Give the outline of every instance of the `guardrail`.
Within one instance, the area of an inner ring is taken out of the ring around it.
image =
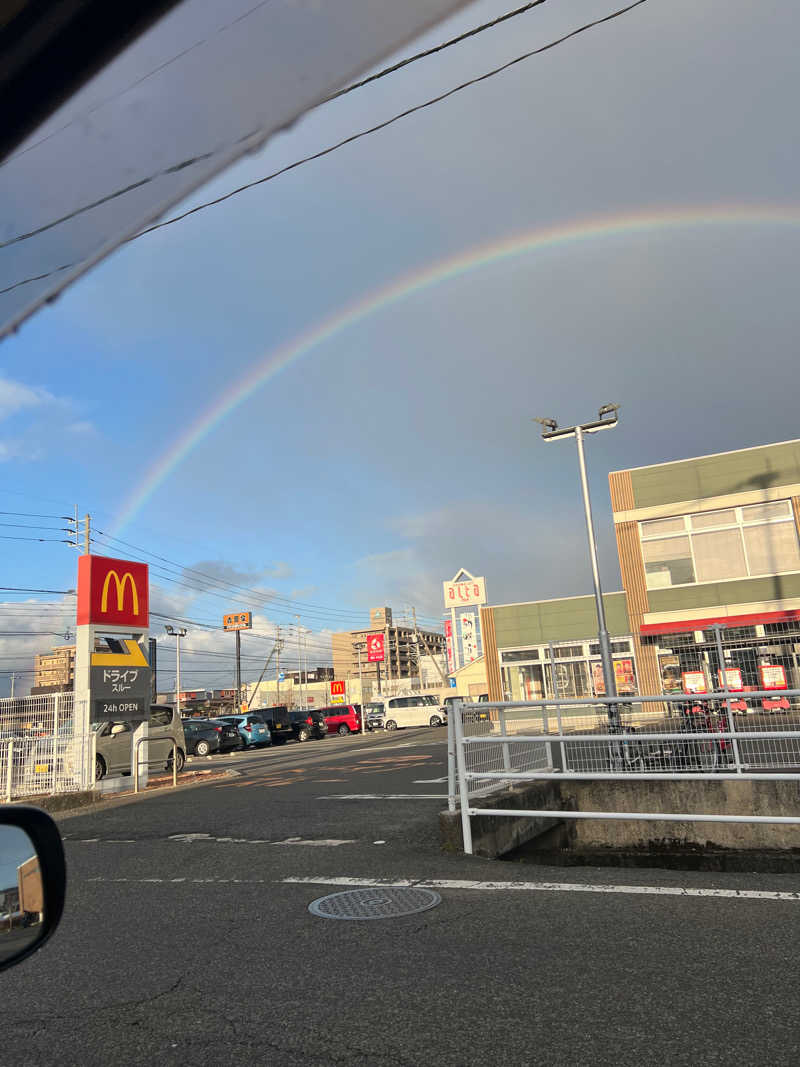
[[[519,784],[545,780],[701,780],[800,780],[800,689],[779,692],[785,708],[779,711],[758,710],[737,722],[736,706],[743,698],[775,700],[776,692],[763,690],[742,694],[725,691],[697,694],[481,703],[454,703],[448,721],[448,807],[456,811],[455,780],[461,813],[465,852],[472,853],[471,816],[583,819],[614,819],[781,824],[800,825],[800,816],[671,812],[610,812],[478,807],[471,802],[476,795]],[[771,729],[765,719],[780,715],[781,728]]]
[[[167,740],[171,744],[172,752],[173,787],[177,787],[177,755],[178,749],[177,742],[172,739],[163,738],[143,737],[135,741],[134,746],[134,793],[139,793],[139,746],[145,743],[159,743]],[[148,760],[148,768],[151,761]]]

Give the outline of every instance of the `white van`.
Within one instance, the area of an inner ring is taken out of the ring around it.
[[[384,712],[383,721],[384,729],[388,730],[416,726],[442,726],[445,720],[441,712],[438,699],[435,695],[417,695],[386,698],[382,701]]]

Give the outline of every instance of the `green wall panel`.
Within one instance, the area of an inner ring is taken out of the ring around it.
[[[543,644],[552,641],[584,640],[597,634],[597,621],[594,596],[581,597],[494,608],[495,625],[498,648]],[[609,633],[613,636],[622,636],[631,633],[624,592],[616,592],[603,595]]]
[[[675,588],[648,591],[649,611],[654,612],[678,611],[720,605],[732,605],[800,597],[800,574],[790,574]]]
[[[655,506],[678,501],[747,492],[790,484],[800,483],[800,441],[709,457],[681,461],[633,470],[631,476],[636,508]]]

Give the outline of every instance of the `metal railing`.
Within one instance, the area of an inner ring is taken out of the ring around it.
[[[133,748],[134,784],[134,793],[138,793],[139,789],[140,771],[139,746],[148,743],[159,744],[168,741],[172,750],[172,757],[173,787],[177,787],[177,758],[178,746],[175,740],[168,738],[164,738],[142,737],[135,741]],[[149,764],[155,760],[147,760],[148,770]]]
[[[778,701],[774,691],[748,691],[745,715],[743,695],[723,690],[714,693],[469,704],[456,703],[451,710],[448,742],[448,806],[454,812],[457,786],[466,853],[472,851],[470,815],[496,816],[800,824],[800,816],[721,815],[655,812],[582,812],[558,809],[538,810],[478,807],[471,802],[477,796],[522,783],[547,780],[712,780],[800,780],[800,690],[782,690]],[[759,712],[749,705],[752,700],[761,702]],[[764,699],[777,706],[766,709]]]

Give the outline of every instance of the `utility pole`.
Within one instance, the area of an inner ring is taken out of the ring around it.
[[[386,659],[386,667],[387,681],[391,681],[392,677],[391,660],[391,650],[388,624],[385,624],[384,640],[384,644]]]
[[[276,704],[280,704],[280,653],[282,646],[282,642],[280,636],[280,626],[277,627],[276,652]]]
[[[84,554],[89,555],[90,551],[91,538],[90,535],[90,515],[86,514],[84,518]]]
[[[412,614],[415,638],[415,644],[417,663],[417,671],[418,675],[420,692],[422,692],[423,686],[420,649],[420,638],[417,621],[415,606],[412,606]]]
[[[268,668],[273,656],[277,653],[279,655],[280,649],[282,646],[282,641],[278,637],[272,649],[268,655],[263,669],[249,701],[251,708],[254,703],[259,688]]]
[[[360,690],[361,718],[361,730],[362,736],[365,732],[365,723],[366,719],[365,710],[365,705],[363,687],[363,681],[361,659],[361,646],[360,643],[357,647]]]
[[[13,699],[15,696],[15,672],[12,671],[10,677],[10,697]]]
[[[430,656],[439,675],[442,681],[443,686],[448,687],[449,683],[437,660],[435,652],[430,652],[428,648],[427,641],[423,636],[422,633],[419,633],[419,638],[423,644],[426,655]]]
[[[298,683],[300,683],[298,687],[300,692],[301,702],[303,694],[302,683],[302,664],[301,657],[300,634],[300,615],[296,613],[295,617],[297,621],[296,631],[297,645]],[[301,707],[306,706],[302,702]]]
[[[155,703],[157,699],[157,643],[156,639],[151,637],[148,642],[149,646],[149,662],[151,673],[151,702]]]
[[[562,438],[576,437],[578,462],[586,525],[598,623],[598,633],[606,696],[617,697],[616,683],[600,578],[596,541],[584,452],[584,435],[615,427],[618,423],[618,404],[606,404],[599,409],[598,417],[595,421],[566,428],[559,428],[556,420],[539,418],[535,420],[542,425],[542,438],[547,442]],[[619,727],[619,707],[614,704],[608,704],[608,720],[612,727]]]

